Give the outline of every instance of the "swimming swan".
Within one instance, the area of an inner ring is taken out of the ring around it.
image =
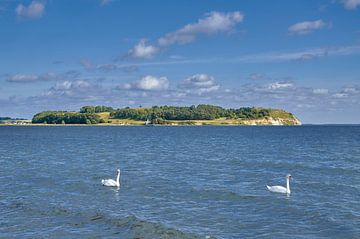
[[[102,179],[101,182],[103,186],[116,187],[120,187],[120,181],[119,183],[120,175],[120,169],[117,169],[117,176],[116,181],[112,179]]]
[[[290,179],[292,179],[292,176],[289,174],[287,174],[286,179],[286,188],[282,186],[270,186],[266,185],[269,191],[279,193],[289,194],[291,193],[290,188]]]

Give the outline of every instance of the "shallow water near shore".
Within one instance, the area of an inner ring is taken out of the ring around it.
[[[266,238],[360,238],[360,126],[237,127],[206,126],[202,127],[5,127],[0,127],[0,238],[216,238],[247,238],[251,237]],[[268,192],[265,185],[285,185],[285,176],[288,172],[295,178],[291,183],[292,194],[288,196]],[[121,168],[121,186],[119,190],[101,186],[101,178],[115,178],[117,167]]]

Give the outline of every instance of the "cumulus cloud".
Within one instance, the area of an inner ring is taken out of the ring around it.
[[[345,93],[350,94],[360,94],[360,88],[355,86],[351,86],[353,87],[345,87],[341,90]]]
[[[33,19],[41,18],[45,9],[45,2],[41,1],[33,0],[28,6],[22,5],[24,4],[20,4],[16,7],[15,11],[18,17],[22,18]]]
[[[288,28],[289,32],[295,34],[307,34],[315,30],[321,29],[327,26],[327,25],[323,20],[319,19],[320,20],[312,21],[306,21],[297,23],[293,25]]]
[[[51,87],[45,91],[35,95],[27,97],[11,97],[3,102],[11,103],[11,107],[3,106],[0,98],[0,108],[4,108],[8,112],[21,112],[23,118],[25,116],[31,118],[36,113],[46,110],[73,110],[78,111],[81,106],[88,105],[97,105],[102,104],[111,105],[119,103],[119,97],[117,94],[113,94],[110,90],[103,89],[99,83],[95,83],[89,80],[66,80],[57,82]]]
[[[269,96],[277,98],[282,98],[280,97],[286,96],[297,90],[297,87],[293,82],[284,80],[285,81],[278,81],[270,83],[265,84],[261,84],[255,83],[249,84],[244,88],[242,93],[245,95],[250,94],[250,97],[252,97],[256,94],[253,93],[264,95],[262,96]]]
[[[359,5],[360,7],[360,0],[343,0],[341,1],[345,8],[349,10],[353,10],[357,8]]]
[[[101,88],[100,86],[89,81],[85,80],[64,80],[66,81],[58,82],[52,87],[43,94],[43,96],[50,97],[55,97],[66,96],[76,98],[89,98],[94,95],[98,94]]]
[[[159,77],[148,75],[137,81],[132,83],[127,83],[121,87],[119,89],[134,90],[152,91],[156,91],[167,90],[169,87],[169,80],[165,77]]]
[[[347,94],[343,92],[338,92],[340,93],[334,93],[332,96],[335,98],[344,98],[348,97],[348,94]]]
[[[151,58],[158,52],[158,48],[154,46],[150,45],[146,45],[146,41],[145,39],[141,39],[138,44],[133,47],[133,48],[129,50],[128,55],[129,57],[136,58],[142,58],[147,59]]]
[[[181,82],[178,87],[181,89],[185,90],[189,93],[196,93],[200,94],[212,92],[219,90],[220,86],[220,85],[216,83],[214,77],[204,74],[197,74],[190,77],[189,77]]]
[[[174,32],[166,34],[166,35],[158,40],[158,45],[165,46],[173,44],[185,44],[194,41],[198,34],[213,34],[230,31],[236,24],[242,22],[244,18],[244,15],[238,11],[228,13],[216,12],[211,12],[205,15],[205,17],[198,20],[198,22],[186,25]]]
[[[285,89],[293,88],[294,86],[294,84],[290,82],[273,82],[275,83],[268,84],[266,88],[270,90],[274,90]]]
[[[148,59],[154,57],[158,52],[159,54],[161,48],[167,46],[175,44],[184,44],[189,43],[195,40],[198,35],[205,34],[209,35],[224,32],[228,32],[232,30],[236,24],[242,22],[244,18],[244,15],[238,11],[226,13],[220,12],[212,12],[208,13],[202,18],[201,18],[195,23],[188,24],[181,28],[173,32],[169,33],[164,36],[159,38],[157,42],[157,46],[151,45],[146,45],[145,39],[143,39],[131,49],[129,51],[127,55],[133,58],[141,58]]]
[[[79,80],[75,81],[65,81],[60,83],[56,83],[56,84],[53,89],[58,90],[66,90],[75,89],[88,88],[90,85],[91,84],[87,81],[82,80]]]
[[[348,87],[344,87],[339,91],[333,93],[332,96],[334,98],[342,99],[343,98],[353,98],[355,96],[360,96],[360,88],[357,86],[350,86],[352,87],[346,86]],[[360,105],[360,102],[357,103]]]

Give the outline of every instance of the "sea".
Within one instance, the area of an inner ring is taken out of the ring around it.
[[[103,238],[142,239],[199,238],[207,239],[238,238],[360,238],[360,125],[305,125],[301,126],[175,126],[171,127],[117,126],[0,126],[0,238]],[[266,185],[286,185],[286,174],[291,174],[293,179],[290,183],[291,195],[268,192]],[[101,186],[101,178],[115,178],[117,168],[121,169],[120,189]]]

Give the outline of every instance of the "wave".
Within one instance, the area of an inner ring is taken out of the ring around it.
[[[69,209],[57,207],[45,207],[41,208],[31,205],[19,202],[1,204],[1,208],[8,212],[16,210],[18,212],[17,217],[22,217],[18,214],[26,213],[28,219],[31,214],[32,219],[47,218],[52,220],[41,220],[41,224],[37,225],[31,224],[28,229],[32,231],[32,236],[38,237],[67,238],[73,238],[73,236],[80,238],[87,238],[87,233],[93,229],[92,236],[98,237],[115,238],[132,239],[136,238],[147,239],[201,239],[215,239],[215,237],[196,234],[169,227],[159,222],[154,222],[139,218],[135,215],[119,216],[110,215],[100,212],[90,213],[86,211],[82,212],[76,211]],[[29,231],[23,227],[22,230],[3,230],[4,235],[22,237]],[[47,230],[44,228],[59,228],[59,230]],[[66,231],[62,225],[66,221]],[[4,226],[9,223],[4,222]]]
[[[198,199],[205,200],[226,201],[239,201],[248,200],[252,201],[257,199],[262,196],[254,195],[242,195],[228,189],[220,187],[216,188],[205,188],[195,187],[191,190],[191,194],[198,200]]]
[[[140,219],[133,215],[131,215],[121,219],[114,219],[116,218],[109,219],[105,219],[108,223],[114,225],[118,229],[118,233],[121,238],[142,238],[146,239],[147,238],[151,239],[155,238],[164,239],[170,238],[179,239],[196,239],[205,238],[205,236],[196,235],[191,233],[184,232],[177,229],[167,227],[160,223],[156,222],[152,222]],[[206,236],[208,238],[214,239],[214,237]],[[95,217],[99,219],[99,216]]]

